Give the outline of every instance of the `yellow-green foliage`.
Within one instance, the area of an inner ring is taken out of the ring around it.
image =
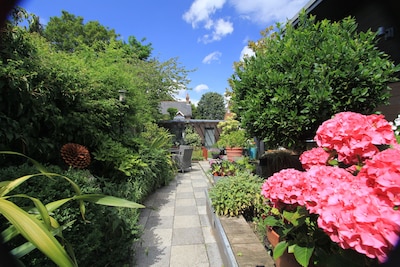
[[[221,179],[210,189],[209,194],[213,207],[217,215],[221,215],[233,217],[247,213],[251,213],[253,218],[257,216],[257,215],[262,213],[266,205],[263,205],[263,198],[261,195],[261,188],[263,181],[262,177],[246,172],[241,172],[233,176],[228,176]]]

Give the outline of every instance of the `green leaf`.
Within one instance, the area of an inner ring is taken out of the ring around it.
[[[314,250],[314,247],[302,247],[298,245],[295,245],[294,248],[294,255],[296,259],[299,263],[301,265],[304,267],[307,267],[309,264],[309,262]]]
[[[279,220],[273,216],[268,216],[264,219],[264,223],[269,226],[279,226],[280,224],[280,220]]]
[[[6,229],[2,231],[1,236],[4,243],[8,242],[9,241],[16,236],[20,234],[19,233],[16,228],[12,225],[6,228]]]
[[[280,242],[279,242],[276,246],[273,251],[273,257],[275,260],[281,256],[283,255],[283,254],[286,250],[288,246],[288,243],[286,241],[282,241]]]
[[[11,250],[11,254],[18,258],[20,258],[24,256],[35,249],[37,248],[30,242],[27,242]],[[61,227],[58,228],[51,231],[53,235],[60,235],[61,232],[65,229],[72,225],[76,220],[72,220],[74,221],[69,222]]]
[[[19,232],[29,241],[59,266],[75,266],[74,262],[69,256],[61,245],[53,236],[44,226],[41,221],[30,215],[26,212],[17,206],[13,203],[5,199],[0,199],[0,212],[10,223],[14,225]]]
[[[284,218],[295,226],[298,226],[299,224],[299,219],[303,216],[298,212],[289,212],[284,210],[283,212],[283,216]]]
[[[17,194],[19,195],[14,195],[9,197],[16,197],[27,198],[31,200],[34,204],[36,208],[35,210],[39,212],[40,217],[43,221],[48,230],[52,230],[51,229],[50,217],[46,208],[42,202],[38,199],[24,194]],[[30,212],[32,212],[31,210]]]
[[[51,212],[55,210],[67,202],[73,199],[71,198],[73,197],[69,198],[62,199],[46,204],[46,209],[49,211],[47,212]]]
[[[12,181],[5,181],[5,182],[1,188],[0,186],[0,196],[4,196],[8,194],[11,191],[27,180],[33,177],[43,175],[41,174],[35,174],[31,175],[28,175],[20,177]]]
[[[146,207],[142,205],[128,200],[116,197],[99,194],[84,194],[86,195],[82,195],[73,197],[73,199],[79,200],[83,200],[91,202],[98,204],[109,206],[121,207],[132,208],[144,208]]]

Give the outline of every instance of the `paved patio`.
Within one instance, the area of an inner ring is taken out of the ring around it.
[[[185,267],[189,266],[204,267],[222,267],[223,264],[215,236],[207,216],[206,205],[206,197],[205,190],[210,186],[209,181],[203,170],[198,163],[194,163],[192,169],[184,173],[179,173],[173,181],[167,186],[160,189],[148,198],[144,203],[148,208],[142,210],[140,221],[144,228],[144,232],[141,242],[138,242],[135,249],[136,253],[135,257],[136,262],[132,265],[142,267],[157,266],[164,267],[168,266],[173,267]]]

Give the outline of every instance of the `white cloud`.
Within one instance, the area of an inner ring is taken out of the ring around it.
[[[215,24],[214,29],[213,35],[214,39],[218,40],[227,35],[232,33],[234,29],[233,26],[233,24],[229,21],[222,19],[218,19]]]
[[[216,52],[213,52],[209,54],[205,57],[204,58],[202,61],[203,64],[209,64],[213,61],[219,61],[219,60],[222,55],[222,53],[218,51],[214,51]]]
[[[220,40],[227,35],[232,33],[234,30],[233,25],[230,21],[222,19],[219,19],[214,22],[213,22],[211,26],[212,32],[211,34],[206,34],[201,38],[198,40],[206,44],[209,43]]]
[[[209,87],[205,84],[200,84],[198,85],[194,88],[195,93],[196,92],[200,92],[204,91],[209,90]]]
[[[191,23],[192,27],[195,28],[200,24],[203,23],[208,30],[212,22],[211,15],[213,15],[217,10],[222,8],[226,1],[227,0],[195,0],[188,11],[184,13],[183,18],[187,23]]]
[[[263,24],[268,23],[285,22],[289,19],[293,18],[308,1],[309,0],[253,0],[249,1],[237,0],[229,0],[229,3],[232,4],[239,15],[247,18],[254,22]]]
[[[194,0],[191,5],[189,10],[183,14],[183,18],[186,22],[191,24],[193,28],[198,28],[200,27],[208,31],[198,40],[206,44],[220,40],[234,31],[234,26],[230,19],[225,17],[223,18],[217,16],[222,12],[216,12],[222,10],[227,2],[235,9],[236,13],[234,15],[242,19],[250,20],[254,23],[260,24],[264,26],[273,26],[278,22],[285,23],[288,19],[292,19],[309,0],[249,0],[245,1],[241,0]]]
[[[234,29],[233,25],[234,24],[227,19],[219,18],[214,18],[216,11],[222,9],[226,1],[227,0],[195,0],[192,4],[189,10],[183,14],[183,18],[186,22],[191,24],[194,29],[201,26],[206,30],[211,32],[204,35],[198,40],[205,43],[209,43],[220,40],[227,35],[232,33]]]
[[[240,61],[242,61],[245,56],[246,56],[250,57],[255,55],[254,51],[246,45],[242,50],[240,56]]]

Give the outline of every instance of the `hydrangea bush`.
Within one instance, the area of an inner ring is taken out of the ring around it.
[[[383,115],[364,115],[352,112],[337,113],[332,119],[326,121],[318,128],[315,138],[318,147],[304,152],[300,157],[305,172],[298,171],[293,169],[285,169],[271,176],[262,186],[262,195],[282,212],[282,205],[305,207],[309,215],[317,215],[317,226],[329,236],[331,240],[343,249],[352,249],[369,258],[384,262],[387,258],[390,251],[396,246],[400,232],[400,212],[398,208],[400,204],[400,146],[397,142],[391,124],[384,119]],[[307,244],[311,250],[305,262],[300,263],[305,267],[312,256],[312,251],[318,244]],[[297,242],[293,239],[291,245]]]

